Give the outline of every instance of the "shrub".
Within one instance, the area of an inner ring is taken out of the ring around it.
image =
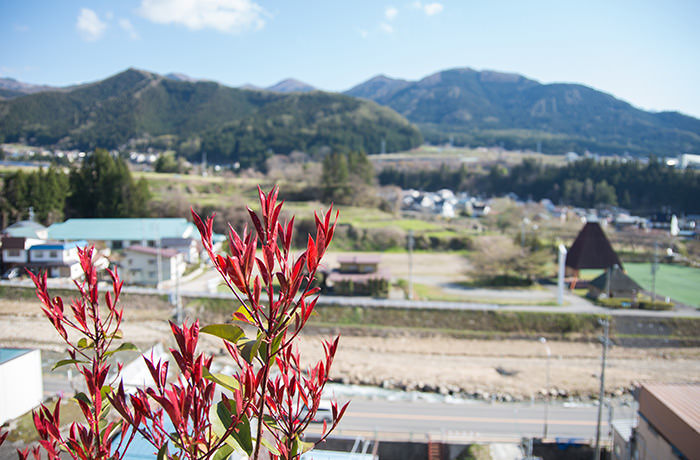
[[[315,309],[319,291],[313,281],[321,260],[331,242],[338,216],[332,221],[331,209],[323,217],[315,216],[315,238],[308,234],[306,249],[297,259],[291,256],[293,220],[283,226],[279,221],[282,204],[277,202],[278,191],[275,187],[268,195],[259,190],[261,216],[248,209],[253,231],[246,229],[240,234],[231,227],[228,240],[230,255],[222,256],[213,252],[213,218],[203,220],[193,211],[193,218],[201,235],[202,244],[213,264],[235,296],[234,323],[216,324],[200,328],[198,323],[169,324],[178,347],[169,349],[179,372],[177,381],[168,383],[169,363],[143,357],[153,379],[153,386],[128,395],[118,377],[109,377],[113,370],[118,375],[122,365],[113,366],[109,358],[113,353],[136,348],[128,343],[121,343],[123,310],[119,302],[122,284],[116,270],[110,273],[113,288],[102,299],[99,293],[97,273],[92,261],[93,248],[81,249],[79,253],[85,280],[76,283],[80,295],[70,303],[70,314],[64,311],[63,299],[49,295],[45,274],[32,277],[44,313],[69,347],[69,358],[56,364],[74,366],[84,380],[88,392],[75,395],[86,422],[72,424],[68,431],[61,430],[59,402],[52,411],[44,405],[33,415],[41,446],[50,460],[58,460],[60,451],[75,459],[120,460],[137,432],[153,445],[160,459],[225,459],[235,450],[250,458],[293,459],[316,445],[303,441],[303,434],[316,414],[338,344],[338,338],[323,343],[324,355],[319,363],[304,371],[294,341]],[[196,352],[200,332],[220,337],[238,370],[232,375],[210,373],[212,356]],[[337,425],[348,405],[339,408],[333,401],[331,427],[324,425],[321,443]],[[239,323],[252,328],[255,333],[248,337]],[[217,386],[227,391],[215,400]],[[38,447],[30,452],[38,460],[41,454]],[[18,453],[25,460],[30,453],[28,449]],[[119,418],[108,415],[113,407]],[[269,302],[261,303],[263,290]],[[6,436],[0,433],[0,444]]]

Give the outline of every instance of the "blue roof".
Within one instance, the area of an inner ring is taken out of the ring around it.
[[[50,239],[57,240],[78,240],[101,241],[126,240],[156,240],[164,238],[198,238],[199,235],[195,226],[183,218],[78,218],[69,219],[65,222],[51,225],[48,230]]]
[[[4,363],[33,350],[29,349],[6,348],[0,348],[0,363]]]
[[[48,243],[35,245],[29,248],[30,251],[35,250],[63,250],[70,249],[76,247],[84,247],[88,245],[88,242],[85,240],[76,241],[61,243]]]

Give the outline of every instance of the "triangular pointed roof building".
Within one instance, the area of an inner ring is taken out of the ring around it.
[[[622,263],[608,240],[598,222],[588,222],[581,230],[567,254],[565,265],[575,270],[586,269],[606,269],[616,265],[622,268]]]

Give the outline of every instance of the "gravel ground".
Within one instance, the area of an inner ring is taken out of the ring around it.
[[[546,388],[547,359],[545,345],[536,341],[514,340],[495,341],[458,339],[437,335],[430,337],[398,334],[384,337],[342,336],[332,375],[336,381],[432,391],[501,394],[526,399],[539,394]],[[700,348],[662,348],[646,349],[614,347],[609,352],[606,389],[611,392],[622,392],[638,381],[695,381],[700,373]],[[601,351],[600,344],[550,341],[550,387],[562,395],[590,395],[598,392]],[[0,299],[0,344],[4,347],[34,347],[55,352],[64,349],[59,337],[41,312],[38,301]],[[158,342],[170,340],[170,331],[166,321],[172,310],[162,303],[146,305],[128,305],[125,309],[124,337],[145,349]],[[307,362],[320,357],[322,336],[307,333],[300,342],[300,351]],[[203,337],[202,346],[213,352],[218,352],[222,346],[212,337]]]

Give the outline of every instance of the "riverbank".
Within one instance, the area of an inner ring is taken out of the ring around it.
[[[595,341],[548,340],[551,356],[548,360],[545,345],[534,338],[487,340],[420,331],[390,329],[378,334],[355,329],[343,330],[338,353],[333,366],[332,377],[336,382],[378,386],[403,390],[415,390],[509,400],[541,398],[547,390],[546,371],[550,367],[549,390],[558,397],[588,398],[597,394],[599,381],[601,345]],[[611,394],[623,394],[639,381],[678,382],[696,380],[700,372],[700,346],[640,348],[616,346],[609,350],[606,387]],[[38,300],[20,299],[0,299],[0,344],[5,347],[37,348],[60,353],[64,347],[58,335],[41,312]],[[173,310],[164,300],[157,297],[125,297],[124,337],[144,350],[159,342],[169,343],[171,336],[167,321]],[[325,327],[311,329],[303,336],[299,346],[305,363],[321,358],[321,340],[341,330]],[[219,355],[222,349],[220,342],[212,337],[202,335],[202,349]]]

